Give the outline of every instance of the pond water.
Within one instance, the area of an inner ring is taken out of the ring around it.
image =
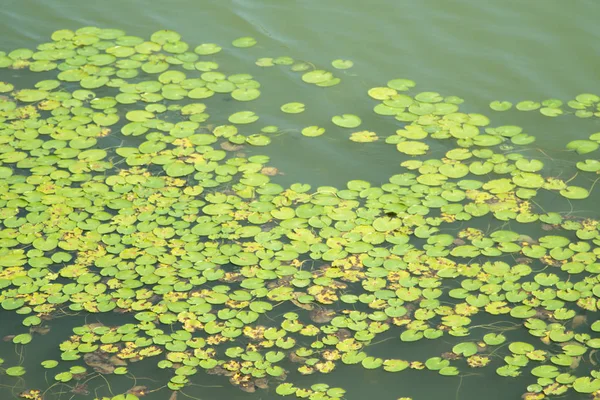
[[[249,102],[236,102],[227,94],[195,101],[207,104],[210,117],[204,124],[223,125],[232,113],[249,110],[261,117],[257,123],[237,126],[243,135],[258,134],[263,126],[279,126],[277,134],[264,133],[271,140],[268,146],[243,146],[240,157],[268,155],[268,166],[278,168],[271,181],[286,188],[295,183],[310,184],[312,194],[318,186],[345,189],[348,181],[361,180],[380,188],[394,175],[410,172],[406,160],[442,159],[456,144],[455,140],[438,140],[404,131],[406,139],[426,143],[426,150],[397,146],[403,134],[395,134],[413,121],[373,112],[373,108],[392,95],[367,91],[395,79],[408,79],[417,84],[407,92],[411,96],[425,91],[420,103],[433,104],[437,93],[461,107],[459,112],[486,115],[490,126],[517,126],[537,140],[532,143],[526,135],[511,141],[519,132],[500,134],[505,143],[491,148],[498,153],[519,155],[544,162],[541,174],[585,190],[539,190],[530,204],[535,213],[546,215],[546,220],[521,224],[508,214],[496,219],[492,214],[441,226],[439,232],[455,236],[467,228],[477,228],[488,235],[497,230],[516,231],[524,248],[545,235],[565,236],[566,243],[545,246],[555,251],[554,264],[532,255],[528,258],[533,272],[525,272],[522,281],[542,281],[540,291],[530,290],[540,303],[521,304],[522,299],[508,302],[526,314],[532,309],[539,323],[553,325],[560,332],[543,341],[549,330],[524,327],[524,316],[492,315],[483,311],[474,316],[468,337],[446,334],[434,340],[399,340],[404,328],[397,325],[381,333],[363,349],[370,357],[424,362],[452,351],[455,344],[480,342],[486,333],[501,333],[507,338],[503,344],[478,351],[492,360],[486,368],[470,368],[460,354],[450,362],[460,373],[441,377],[436,367],[414,367],[395,373],[338,362],[332,373],[302,375],[295,371],[301,365],[283,361],[288,381],[303,389],[319,382],[346,390],[343,397],[350,400],[376,396],[377,400],[414,399],[514,399],[552,385],[558,373],[598,378],[596,328],[599,266],[594,262],[599,239],[577,235],[572,224],[599,218],[597,178],[598,151],[593,151],[600,127],[600,108],[593,96],[581,97],[570,107],[566,104],[582,93],[600,94],[597,56],[600,49],[600,9],[596,1],[528,1],[506,0],[492,4],[474,0],[388,1],[328,0],[146,1],[3,0],[0,12],[1,53],[21,48],[34,49],[59,29],[75,30],[88,26],[118,29],[147,40],[158,30],[176,30],[192,50],[201,43],[216,43],[224,48],[220,53],[199,56],[216,63],[225,75],[247,73],[260,83],[261,97]],[[226,377],[198,372],[175,398],[165,385],[173,375],[172,369],[156,367],[162,355],[128,365],[127,375],[88,375],[87,393],[73,393],[74,379],[46,391],[44,400],[109,398],[140,384],[151,390],[143,399],[279,399],[276,379],[268,387],[249,394],[231,385]],[[0,372],[0,398],[12,398],[27,389],[47,390],[56,381],[55,375],[82,361],[62,362],[54,369],[43,369],[40,361],[61,359],[59,344],[73,335],[72,328],[99,322],[109,327],[138,322],[131,313],[78,313],[70,311],[45,323],[51,331],[33,334],[33,342],[23,345],[0,341],[1,369],[23,364],[28,373],[16,378]],[[300,78],[306,71],[294,72],[289,65],[259,66],[257,60],[287,56],[308,64],[308,70],[327,70],[342,80],[336,86],[319,87]],[[0,68],[0,80],[14,85],[17,90],[31,87],[42,79],[55,79],[58,71],[32,72],[28,69]],[[506,364],[502,357],[521,354],[507,344],[529,342],[546,355],[521,352],[526,364],[516,377],[499,377],[496,370]],[[587,308],[576,301],[547,305],[542,290],[572,290],[561,283],[587,281],[575,291],[593,304]],[[260,318],[260,324],[279,327],[285,312],[300,312],[299,322],[309,326],[308,312],[286,300],[270,302],[277,307]],[[0,337],[29,332],[22,323],[25,316],[0,308]],[[115,130],[92,148],[139,147],[144,137],[123,135]],[[570,388],[561,398],[588,398],[595,384],[600,391],[600,380],[579,383],[575,391],[566,376],[560,384]],[[454,280],[445,276],[440,304],[453,307],[467,297],[448,296],[450,289],[460,287],[464,275]],[[503,181],[489,187],[492,194],[539,187],[528,174],[523,185]],[[339,312],[354,310],[374,312],[361,302],[320,303]],[[361,116],[360,127],[346,128],[332,122],[332,117],[345,114]],[[380,139],[369,144],[349,140],[351,132],[373,131]],[[306,104],[304,113],[281,113],[280,106],[292,102]],[[326,128],[322,137],[304,137],[300,131],[309,125]],[[14,175],[28,175],[28,167],[18,168],[3,155],[0,168],[8,166]],[[466,264],[485,261],[485,256],[467,254],[449,258]],[[484,173],[465,177],[485,182],[515,175]],[[245,49],[230,45],[238,37],[255,37],[257,44]],[[26,195],[11,188],[12,197],[0,192],[2,211],[12,207],[6,202]],[[523,254],[506,254],[499,259],[513,266],[522,263]],[[489,108],[492,101],[511,101],[512,109],[498,112]],[[147,105],[140,103],[115,106],[119,115]],[[338,295],[366,292],[359,283],[352,283]],[[350,69],[337,69],[330,63],[338,59],[353,61]],[[564,262],[582,263],[583,272],[559,268]],[[537,165],[522,162],[520,171],[537,175]],[[401,211],[380,206],[378,210],[393,220]],[[224,346],[246,346],[251,341],[244,335]],[[431,234],[419,234],[413,245],[423,248]],[[14,131],[2,126],[0,134],[4,146]],[[562,319],[550,314],[558,308],[575,312]],[[115,96],[111,88],[93,88],[98,96]],[[316,337],[305,335],[296,344],[309,347]],[[560,99],[540,105],[521,104],[519,111],[514,106],[523,101],[541,102],[548,99]],[[10,297],[10,282],[0,290],[0,301]],[[334,391],[311,400],[342,397]],[[0,225],[5,232],[11,228],[4,213]],[[565,113],[554,117],[546,115],[556,106]],[[507,279],[500,282],[502,294],[511,290]],[[554,369],[530,373],[532,367],[544,365]],[[64,84],[66,92],[78,89],[77,82]],[[0,278],[6,278],[8,263],[0,266]],[[366,187],[363,181],[351,187],[359,192]],[[169,332],[179,329],[178,323],[162,328]],[[546,213],[554,213],[565,218],[556,222]],[[562,353],[571,361],[549,359]],[[574,115],[580,106],[593,112]],[[486,122],[477,123],[469,120],[483,132]],[[308,252],[292,259],[309,260]],[[151,174],[165,176],[161,166]],[[3,243],[7,249],[28,248]],[[416,283],[421,271],[411,271]],[[414,208],[409,214],[418,215],[423,210]],[[190,76],[203,72],[183,70]],[[115,174],[112,169],[96,176]],[[462,239],[455,240],[451,246],[460,246]],[[315,268],[332,260],[316,262]],[[586,350],[583,357],[575,347]]]

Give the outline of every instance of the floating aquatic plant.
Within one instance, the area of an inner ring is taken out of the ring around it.
[[[600,97],[594,94],[584,94],[577,95],[574,99],[567,101],[567,110],[562,109],[563,103],[560,99],[547,99],[540,102],[528,100],[521,101],[516,104],[515,108],[520,111],[538,111],[543,115],[549,117],[557,117],[566,114],[573,114],[578,117],[583,118],[600,117]],[[510,101],[502,101],[495,100],[488,105],[493,111],[506,111],[511,109],[513,105]]]
[[[429,91],[410,93],[416,82],[399,78],[368,90],[366,101],[375,102],[374,113],[388,119],[390,132],[354,131],[348,138],[356,142],[384,141],[399,150],[400,171],[379,187],[361,179],[348,182],[346,188],[318,187],[298,182],[286,188],[270,180],[277,171],[266,156],[238,154],[241,145],[266,146],[280,133],[276,126],[259,127],[261,117],[247,105],[260,96],[263,86],[248,74],[226,75],[215,60],[226,46],[209,43],[190,46],[175,32],[162,29],[146,40],[118,30],[87,27],[76,31],[60,30],[35,50],[19,49],[0,54],[0,67],[43,72],[45,78],[31,88],[18,88],[9,82],[0,82],[0,306],[3,312],[21,315],[24,328],[9,339],[19,347],[39,339],[48,322],[65,312],[95,315],[100,322],[108,312],[132,316],[123,323],[86,323],[73,329],[73,334],[59,344],[60,360],[42,360],[40,365],[59,386],[82,382],[90,373],[125,375],[131,363],[150,358],[169,373],[168,389],[181,390],[202,371],[227,377],[232,384],[248,392],[274,386],[277,395],[324,400],[342,398],[346,391],[320,382],[302,389],[293,383],[294,375],[325,374],[346,364],[392,373],[426,369],[444,376],[457,376],[469,369],[490,367],[503,377],[532,375],[525,397],[539,399],[571,392],[600,394],[600,381],[594,356],[600,345],[600,324],[594,319],[600,297],[598,220],[565,215],[541,208],[536,199],[542,194],[557,199],[585,200],[592,191],[594,181],[546,175],[544,162],[521,151],[536,139],[516,125],[494,126],[486,115],[459,111],[462,99]],[[397,344],[457,337],[444,354],[418,360],[374,357],[368,348],[383,336],[397,338]],[[303,82],[325,88],[342,82],[332,72],[286,57],[258,58],[258,67],[288,67]],[[338,128],[357,128],[367,116],[341,114],[286,133],[314,137]],[[599,97],[588,93],[566,103],[579,116],[598,116]],[[560,116],[561,100],[517,102],[517,110]],[[210,117],[220,106],[211,101],[218,97],[242,102],[245,107],[223,119]],[[595,133],[587,140],[574,140],[566,146],[580,155],[595,152],[600,140]],[[477,319],[513,320],[511,327],[479,335]],[[576,163],[584,179],[600,171],[599,160],[587,159]],[[0,373],[16,378],[27,374],[23,365],[2,366]],[[529,334],[529,341],[511,341],[503,332],[515,328]],[[231,46],[256,51],[254,38],[235,39]],[[304,113],[305,104],[294,102],[280,106],[283,113]],[[521,225],[541,227],[535,237],[518,232]],[[509,110],[511,102],[492,102],[489,107],[498,111]],[[142,389],[111,398],[129,400],[144,394]],[[352,61],[334,60],[336,69],[351,68]],[[130,146],[109,144],[131,136]]]

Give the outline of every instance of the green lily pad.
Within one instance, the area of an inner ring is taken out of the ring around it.
[[[537,102],[531,101],[522,101],[518,103],[517,102],[516,109],[520,111],[531,111],[540,108],[541,104]]]
[[[281,106],[281,111],[292,114],[302,113],[305,109],[305,105],[303,103],[293,102],[291,103],[287,103]]]
[[[426,360],[425,365],[428,369],[434,371],[438,371],[449,366],[450,362],[447,360],[443,359],[440,357],[433,357]]]
[[[188,175],[195,171],[194,166],[189,164],[186,164],[180,161],[175,161],[175,162],[165,165],[164,168],[168,176],[175,177],[180,177]]]
[[[315,137],[320,136],[325,133],[325,129],[317,126],[310,126],[303,129],[302,130],[302,135],[309,137]]]
[[[460,373],[458,369],[457,368],[452,366],[448,366],[443,368],[438,371],[439,374],[445,376],[455,376],[459,374]]]
[[[399,372],[408,368],[410,364],[406,361],[405,360],[393,359],[388,359],[383,362],[383,368],[385,371],[392,372]]]
[[[600,145],[596,142],[589,140],[573,140],[566,145],[567,149],[571,150],[575,150],[579,154],[586,154],[597,150]]]
[[[24,367],[20,366],[13,366],[15,367],[10,367],[5,370],[6,375],[10,376],[17,377],[24,375],[25,373],[26,372]]]
[[[364,368],[369,369],[375,369],[381,367],[383,364],[384,360],[380,358],[372,357],[367,357],[363,359],[362,359],[361,363]]]
[[[331,63],[334,68],[343,70],[351,68],[354,64],[352,61],[348,60],[336,59]]]
[[[361,131],[359,132],[353,132],[350,137],[350,140],[355,142],[362,143],[376,142],[379,138],[375,132],[367,131]]]
[[[254,88],[237,88],[231,92],[231,96],[236,100],[241,101],[250,101],[254,100],[259,97],[261,92],[258,89]]]
[[[216,44],[212,43],[204,43],[202,44],[197,46],[194,50],[194,52],[200,55],[208,55],[215,54],[221,51],[222,49],[221,47]]]
[[[493,333],[489,333],[485,335],[484,335],[483,339],[486,344],[495,346],[503,343],[506,341],[506,337],[504,335],[500,334]]]
[[[492,110],[497,111],[506,111],[512,108],[512,103],[508,101],[494,101],[489,104],[489,105]]]
[[[454,346],[452,350],[455,354],[465,356],[463,357],[468,357],[477,353],[477,346],[475,343],[471,342],[464,342]]]
[[[531,344],[523,342],[520,342],[516,341],[518,342],[513,342],[509,344],[509,349],[512,353],[517,354],[525,354],[535,350],[533,346]]]
[[[397,144],[397,148],[399,152],[409,155],[421,155],[426,154],[429,149],[428,145],[422,142],[412,141],[407,140]]]
[[[554,378],[559,375],[560,372],[556,366],[548,365],[542,365],[532,369],[531,373],[535,376],[542,378]]]
[[[414,81],[407,79],[394,79],[387,82],[387,86],[393,89],[403,91],[408,90],[416,85]]]
[[[53,368],[57,366],[58,366],[58,361],[54,360],[46,360],[41,363],[41,364],[44,368],[49,369]]]
[[[109,78],[105,76],[87,76],[89,77],[84,77],[80,82],[81,87],[85,89],[94,89],[99,88],[107,84],[109,80]]]
[[[257,121],[259,118],[254,112],[248,111],[241,111],[230,115],[228,119],[230,123],[239,124],[249,124]]]
[[[282,396],[286,396],[294,394],[297,392],[298,388],[294,387],[293,384],[289,383],[282,383],[277,386],[276,391],[277,394]]]
[[[22,334],[20,334],[15,336],[12,341],[16,344],[23,344],[23,345],[31,342],[32,341],[32,337],[30,334],[26,333]]]
[[[313,70],[302,75],[302,80],[307,83],[311,83],[315,84],[322,83],[326,82],[333,78],[333,76],[330,72],[323,70]]]
[[[71,381],[73,377],[73,374],[70,372],[63,372],[56,375],[55,376],[55,380],[65,383]]]
[[[246,48],[251,47],[257,44],[257,40],[251,37],[241,37],[236,39],[231,44],[235,47],[242,48]]]
[[[579,169],[586,172],[596,172],[600,171],[600,160],[590,159],[586,159],[586,160],[578,162],[576,165],[578,169]]]
[[[588,197],[589,197],[589,192],[587,189],[577,186],[568,186],[567,188],[560,191],[560,194],[564,197],[570,199],[584,199]]]
[[[595,378],[595,379],[585,376],[587,377],[580,377],[576,379],[573,383],[573,389],[579,393],[592,393],[600,389],[600,379]]]
[[[357,116],[352,114],[342,114],[344,115],[333,116],[332,121],[335,125],[346,128],[354,128],[358,127],[362,123],[361,119]]]
[[[15,94],[15,98],[20,101],[25,102],[36,102],[40,101],[44,99],[48,96],[48,92],[40,90],[28,89],[24,89],[19,91]]]

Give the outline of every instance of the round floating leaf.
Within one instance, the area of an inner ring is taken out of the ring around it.
[[[237,88],[231,92],[231,96],[236,100],[241,101],[250,101],[255,99],[259,97],[260,96],[260,92],[258,89],[254,88]]]
[[[506,111],[512,108],[512,103],[508,101],[492,101],[489,106],[492,110],[497,111]]]
[[[332,121],[335,125],[346,128],[355,128],[359,126],[362,122],[360,118],[358,116],[351,114],[342,114],[344,115],[333,116]]]
[[[271,67],[275,65],[273,62],[273,58],[266,57],[264,58],[260,58],[254,63],[257,65],[261,67]]]
[[[14,88],[14,85],[11,84],[6,82],[0,82],[0,93],[5,93],[12,92]]]
[[[290,395],[295,394],[298,389],[298,388],[294,387],[293,384],[289,383],[282,383],[278,385],[276,389],[276,393],[282,396],[286,396]]]
[[[455,376],[459,374],[459,370],[455,367],[451,366],[447,367],[445,367],[439,370],[438,372],[440,375],[447,376]]]
[[[450,362],[440,357],[433,357],[426,360],[425,365],[428,369],[433,371],[437,371],[441,370],[441,369],[449,366]]]
[[[399,372],[409,367],[410,363],[404,360],[394,359],[389,359],[384,361],[383,365],[383,369],[389,372]]]
[[[19,91],[15,94],[15,98],[20,101],[25,102],[36,102],[40,101],[44,99],[48,96],[48,92],[41,90],[28,89],[24,89]]]
[[[170,30],[161,30],[154,32],[151,36],[151,41],[162,45],[162,44],[179,42],[181,38],[180,34],[174,31]]]
[[[175,161],[175,162],[165,165],[164,169],[168,176],[175,177],[180,177],[188,175],[195,171],[194,166],[180,161]]]
[[[506,341],[506,337],[504,335],[500,334],[493,333],[489,333],[485,335],[484,335],[483,339],[486,344],[489,345],[499,345],[505,342]]]
[[[356,142],[360,143],[364,143],[373,142],[378,140],[378,137],[375,132],[367,131],[362,131],[358,132],[353,132],[350,137],[350,140]]]
[[[257,44],[257,40],[251,37],[241,37],[236,39],[231,44],[235,47],[242,48],[246,48],[251,47]]]
[[[422,142],[412,141],[406,140],[408,141],[403,141],[397,144],[397,148],[399,152],[409,155],[421,155],[426,154],[429,149],[428,145]]]
[[[529,343],[521,342],[516,341],[509,344],[509,349],[512,353],[517,354],[525,354],[531,352],[535,350],[533,346]]]
[[[221,47],[216,44],[210,43],[205,43],[198,46],[194,49],[194,52],[201,55],[208,55],[215,54],[221,51],[222,49]]]
[[[554,378],[560,374],[559,370],[556,366],[548,365],[542,365],[532,369],[531,373],[535,376],[542,378]]]
[[[410,342],[417,341],[423,338],[423,333],[419,331],[411,330],[406,330],[401,334],[400,339],[405,342]]]
[[[264,135],[257,134],[253,134],[246,138],[246,142],[251,145],[256,146],[265,146],[269,144],[270,144],[271,140],[270,138]]]
[[[337,59],[333,61],[332,62],[332,66],[337,69],[341,69],[342,70],[351,68],[354,64],[352,61],[348,60]]]
[[[317,126],[310,126],[303,129],[302,130],[302,135],[310,137],[315,137],[320,136],[325,133],[325,129]]]
[[[228,119],[230,123],[239,124],[249,124],[254,122],[258,120],[259,118],[254,112],[248,111],[241,111],[230,115]]]
[[[520,369],[518,366],[510,365],[506,365],[496,369],[496,373],[501,376],[506,377],[516,377],[520,375]]]
[[[285,112],[286,113],[295,114],[303,112],[305,109],[305,105],[302,103],[294,102],[290,102],[292,103],[287,103],[281,106],[281,111]]]
[[[23,299],[19,298],[7,298],[0,303],[3,309],[9,311],[18,309],[22,307],[25,303]],[[20,265],[23,263],[16,259],[9,259],[8,257],[4,260],[0,259],[3,262],[0,265],[8,267],[13,266]]]
[[[25,333],[24,334],[20,334],[14,337],[12,341],[16,344],[23,344],[23,345],[31,342],[32,338],[31,334]]]
[[[403,91],[407,90],[415,86],[416,85],[414,81],[406,79],[395,79],[387,82],[387,86],[393,89]]]
[[[6,375],[10,376],[17,377],[24,375],[25,373],[26,372],[24,367],[20,366],[13,366],[15,367],[10,367],[5,370]]]
[[[544,107],[540,109],[540,113],[543,115],[550,117],[555,117],[563,114],[563,112],[560,108]]]
[[[520,159],[515,162],[515,166],[522,171],[529,172],[536,172],[542,169],[544,164],[541,161],[537,160],[529,160],[522,158],[524,159]]]
[[[586,154],[597,150],[600,145],[596,142],[589,140],[575,140],[568,143],[566,147],[570,150],[575,150],[579,154]]]
[[[54,360],[46,360],[41,363],[41,364],[44,368],[49,369],[56,367],[58,365],[58,361]]]
[[[73,378],[73,374],[72,373],[67,371],[68,372],[63,372],[56,375],[55,376],[55,380],[65,383],[65,382],[69,382]]]
[[[367,369],[375,369],[381,367],[383,364],[384,360],[380,358],[372,357],[365,357],[361,362],[362,366]]]
[[[586,394],[595,392],[600,390],[600,379],[594,379],[587,377],[580,377],[576,379],[573,383],[573,389],[579,393],[586,393]]]
[[[316,84],[326,82],[333,78],[333,76],[330,72],[322,70],[315,70],[306,73],[302,75],[302,79],[304,82]]]
[[[85,89],[94,89],[99,88],[103,86],[108,83],[109,79],[108,77],[104,76],[87,76],[89,77],[84,77],[80,82],[81,87]]]
[[[522,101],[518,103],[517,102],[516,109],[520,111],[531,111],[540,108],[540,103],[532,101]]]
[[[587,198],[589,196],[589,192],[587,189],[577,186],[568,186],[567,188],[560,191],[560,194],[565,198],[578,200]]]
[[[434,103],[439,102],[443,100],[439,93],[435,92],[421,92],[415,96],[415,99],[420,102],[429,103]]]
[[[475,343],[471,342],[464,342],[454,346],[452,350],[455,354],[461,355],[465,357],[468,357],[477,353],[477,346]]]
[[[586,160],[579,162],[576,164],[577,168],[583,171],[588,172],[596,172],[600,171],[600,160],[590,159],[586,159]]]

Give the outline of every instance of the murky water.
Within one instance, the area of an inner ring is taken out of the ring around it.
[[[320,0],[195,0],[106,0],[99,2],[75,0],[1,0],[0,5],[0,26],[1,50],[36,46],[57,29],[93,26],[118,28],[145,38],[158,29],[176,29],[189,43],[228,43],[240,36],[254,36],[260,44],[246,51],[226,55],[234,66],[236,61],[250,66],[259,57],[289,56],[327,67],[336,58],[352,59],[354,67],[340,74],[343,84],[320,92],[281,73],[282,86],[272,87],[253,106],[267,124],[309,126],[343,112],[372,117],[364,120],[363,127],[386,135],[398,128],[372,112],[373,103],[365,94],[366,90],[398,77],[416,80],[419,89],[464,97],[467,111],[492,115],[493,124],[517,124],[539,139],[530,154],[540,149],[568,161],[576,159],[571,153],[561,152],[567,142],[600,131],[600,119],[551,118],[514,111],[492,114],[487,105],[493,100],[542,100],[548,98],[569,99],[582,92],[600,93],[600,71],[597,60],[600,49],[600,8],[597,1],[507,0],[492,3],[473,0],[398,1]],[[256,152],[267,154],[283,174],[274,180],[282,184],[305,182],[314,185],[340,186],[350,179],[364,179],[379,185],[398,171],[398,153],[383,142],[363,145],[347,141],[347,132],[328,123],[328,134],[318,140],[307,140],[296,134],[282,134],[267,148]],[[419,399],[518,399],[530,378],[500,379],[490,370],[463,377],[439,377],[435,372],[409,371],[398,374],[368,371],[358,366],[345,366],[328,375],[299,377],[295,382],[304,386],[321,380],[348,390],[347,399],[373,398],[391,400],[407,395]],[[232,399],[277,399],[273,390],[248,394],[231,387],[224,377],[198,375],[187,394],[203,400]],[[393,353],[406,358],[425,359],[446,350],[461,338],[454,338],[399,347],[396,337],[371,347],[372,355]],[[47,336],[26,346],[23,355],[27,360],[59,359],[59,352],[53,340],[60,341],[72,326],[81,325],[81,319],[63,318]],[[167,374],[150,362],[131,369],[140,383],[155,388],[153,382]],[[289,122],[287,115],[268,111],[293,100],[310,104],[311,109]],[[20,319],[0,313],[0,337],[20,328]],[[597,191],[574,211],[596,215]],[[17,360],[12,343],[0,343],[0,357],[13,361]],[[254,67],[226,73],[249,72],[258,79],[278,73]],[[118,378],[110,387],[116,393],[132,386],[130,378]],[[35,380],[53,382],[52,373],[26,376],[27,383],[37,387]],[[212,116],[229,115],[235,106],[225,102]],[[170,391],[164,390],[148,395],[147,399],[168,399]],[[107,395],[105,381],[95,380],[99,395]],[[0,71],[0,80],[11,80],[10,72]],[[69,399],[73,394],[66,393],[54,398]],[[94,398],[93,393],[73,399]],[[557,163],[556,174],[561,174],[562,166]]]

